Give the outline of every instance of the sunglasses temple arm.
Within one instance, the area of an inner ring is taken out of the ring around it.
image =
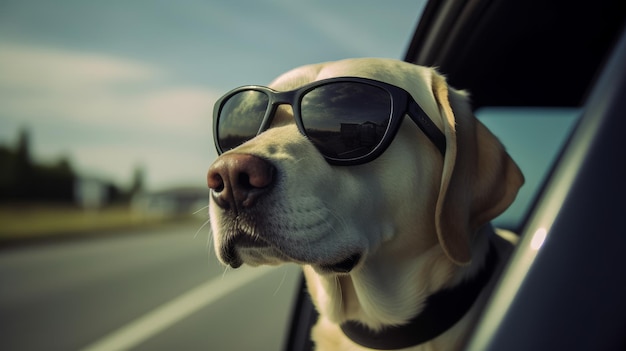
[[[419,106],[416,102],[411,101],[408,105],[408,111],[411,118],[428,138],[430,139],[440,152],[445,157],[446,145],[446,140],[444,135]]]

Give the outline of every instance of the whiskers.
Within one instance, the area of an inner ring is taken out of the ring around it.
[[[207,219],[203,222],[203,223],[196,231],[193,237],[194,240],[198,238],[199,235],[203,230],[208,229],[207,234],[207,241],[206,246],[210,254],[211,251],[213,239],[213,235],[212,230],[210,226],[211,222],[208,211],[209,205],[206,205],[193,212],[193,215],[197,215],[203,211],[207,210],[205,215]]]
[[[201,225],[195,233],[193,237],[195,239],[196,239],[198,235],[205,227],[211,223],[210,218],[209,218]],[[210,231],[209,229],[209,233],[210,235]],[[210,230],[210,227],[209,228]]]
[[[195,215],[199,213],[204,210],[209,208],[209,207],[208,203],[207,205],[202,207],[191,214]],[[208,214],[208,211],[207,212]]]
[[[210,227],[210,223],[211,223],[210,219],[207,219],[200,227],[196,232],[194,235],[194,241],[198,236],[198,235],[202,230],[208,226],[207,247],[208,248],[210,248],[212,245],[213,235],[212,230]]]
[[[225,279],[228,273],[232,271],[232,269],[230,265],[225,265],[222,274],[222,278],[220,279]]]
[[[333,281],[334,279],[334,288],[336,292],[336,296],[343,296],[342,290],[342,286],[339,275],[335,275]],[[336,307],[337,311],[343,311],[344,309],[344,303],[343,298],[338,298],[337,301],[338,306]]]

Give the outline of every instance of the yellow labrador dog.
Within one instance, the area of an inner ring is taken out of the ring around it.
[[[525,179],[497,139],[473,115],[466,94],[447,86],[445,78],[432,69],[390,59],[352,59],[300,67],[279,77],[267,87],[249,86],[232,90],[216,103],[214,113],[214,137],[219,156],[208,171],[208,186],[212,189],[209,211],[216,253],[222,262],[233,267],[294,262],[303,266],[308,289],[320,316],[312,333],[317,350],[364,350],[373,349],[452,350],[460,348],[478,312],[478,304],[510,245],[495,234],[488,222],[509,207]]]

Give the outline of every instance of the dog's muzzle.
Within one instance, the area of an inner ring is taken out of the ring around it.
[[[220,156],[209,169],[207,180],[213,202],[221,212],[220,235],[222,239],[218,249],[222,262],[236,268],[242,265],[246,257],[254,261],[266,254],[276,258],[298,262],[310,262],[311,258],[306,258],[292,252],[283,245],[280,233],[275,232],[268,220],[268,213],[272,208],[271,201],[263,201],[271,198],[272,190],[276,188],[278,183],[276,167],[267,160],[253,155],[238,153],[227,153]],[[318,269],[324,273],[348,273],[354,269],[362,259],[362,253],[353,251],[349,253],[342,253],[346,256],[330,258],[330,262],[316,262]],[[321,230],[328,230],[326,221],[314,225],[322,226]],[[301,229],[305,231],[310,230],[306,222]]]

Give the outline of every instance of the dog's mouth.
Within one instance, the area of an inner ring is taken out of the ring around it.
[[[267,248],[271,246],[269,242],[258,236],[254,236],[239,230],[234,236],[229,239],[228,244],[223,246],[222,253],[222,257],[224,262],[234,268],[240,267],[244,262],[237,250],[237,249],[246,248],[256,249]]]
[[[354,269],[361,259],[362,255],[360,253],[356,253],[336,263],[332,264],[325,264],[319,265],[320,269],[324,272],[345,273],[345,274],[349,273]]]
[[[242,249],[246,250],[246,255],[252,255],[257,249],[259,254],[264,249],[276,248],[270,242],[259,236],[253,236],[244,232],[237,232],[222,249],[222,260],[233,268],[237,268],[243,265],[244,261],[240,253]],[[311,263],[319,268],[320,272],[327,273],[333,273],[346,274],[351,272],[358,264],[361,261],[362,253],[355,253],[343,259],[333,263],[327,263],[319,264]],[[292,260],[295,262],[301,261],[294,258],[290,258],[282,252],[283,259]],[[299,262],[301,263],[306,264],[306,262]]]

